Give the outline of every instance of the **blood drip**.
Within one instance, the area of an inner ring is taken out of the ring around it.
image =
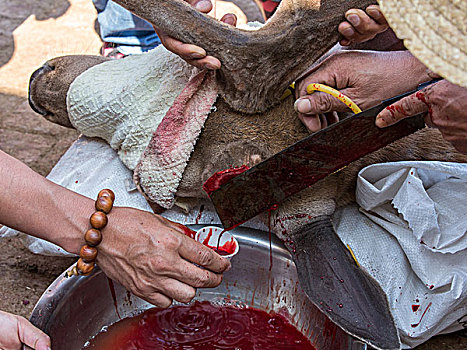
[[[254,349],[285,350],[289,349],[316,350],[305,336],[301,333],[282,316],[274,313],[270,314],[254,308],[238,308],[230,306],[218,306],[205,301],[197,302],[187,306],[176,306],[166,309],[153,308],[140,315],[122,320],[109,327],[106,332],[101,332],[89,342],[85,349],[114,350],[140,349],[145,350],[215,350]]]
[[[268,209],[268,225],[269,241],[270,259],[270,264],[269,271],[273,270],[272,269],[273,262],[272,253],[272,243],[271,224],[271,213],[273,210],[277,210],[278,206],[279,205],[275,204]]]
[[[118,311],[118,307],[115,290],[113,280],[107,277],[108,283],[112,297],[116,313],[119,319],[121,319],[121,317]]]
[[[217,245],[218,246],[213,246],[209,245],[209,242],[213,234],[213,230],[210,227],[207,237],[203,240],[202,244],[209,248],[213,249],[215,252],[222,256],[225,256],[230,255],[234,253],[236,249],[236,243],[233,237],[232,236],[231,240],[225,243],[221,246],[219,245],[221,236],[225,230],[221,232]]]
[[[199,224],[199,220],[201,219],[202,214],[204,210],[204,205],[202,205],[201,204],[200,209],[195,221],[195,224]]]

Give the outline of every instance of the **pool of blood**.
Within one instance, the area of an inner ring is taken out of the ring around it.
[[[231,350],[263,349],[276,350],[298,349],[305,350],[315,350],[307,338],[302,334],[282,316],[273,313],[269,314],[257,309],[215,305],[205,301],[197,301],[190,305],[176,306],[166,309],[152,308],[137,316],[119,321],[92,339],[84,349],[117,350],[139,349],[144,350]]]

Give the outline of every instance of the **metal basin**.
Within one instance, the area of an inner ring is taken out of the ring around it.
[[[348,335],[336,326],[307,299],[299,285],[295,266],[289,253],[277,238],[272,237],[272,267],[270,262],[271,258],[268,233],[245,228],[238,228],[232,231],[240,245],[240,252],[232,258],[232,269],[226,273],[222,284],[214,289],[198,289],[196,300],[207,300],[229,304],[246,304],[267,311],[275,311],[287,315],[290,321],[309,338],[314,346],[319,350],[366,350],[367,346]],[[45,292],[36,305],[31,316],[31,322],[50,335],[53,350],[70,350],[81,349],[86,342],[104,327],[112,324],[122,318],[132,316],[153,306],[127,292],[120,284],[114,283],[116,306],[107,277],[98,268],[95,273],[89,277],[57,278]],[[203,226],[193,224],[191,228],[196,230]]]

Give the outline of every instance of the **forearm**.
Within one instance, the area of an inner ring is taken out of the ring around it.
[[[48,180],[36,173],[19,161],[0,151],[0,223],[42,239],[47,240],[60,246],[69,252],[78,253],[80,247],[83,243],[83,235],[89,224],[89,217],[94,211],[94,205],[92,200],[64,188]]]
[[[433,77],[429,75],[433,73],[414,56],[407,50],[405,51],[397,51],[384,53],[387,59],[386,76],[381,78],[385,81],[387,85],[391,84],[396,87],[400,86],[402,89],[401,93],[406,91],[416,87],[421,83],[431,80]]]

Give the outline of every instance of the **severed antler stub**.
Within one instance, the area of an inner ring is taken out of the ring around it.
[[[276,13],[265,26],[255,31],[241,30],[225,24],[197,11],[183,0],[114,0],[119,4],[146,20],[173,37],[184,42],[197,45],[205,49],[208,54],[218,58],[223,63],[218,75],[221,95],[234,110],[249,113],[263,112],[278,102],[283,92],[301,73],[334,45],[338,40],[338,24],[344,20],[344,13],[351,8],[365,8],[376,1],[366,0],[283,0]]]

